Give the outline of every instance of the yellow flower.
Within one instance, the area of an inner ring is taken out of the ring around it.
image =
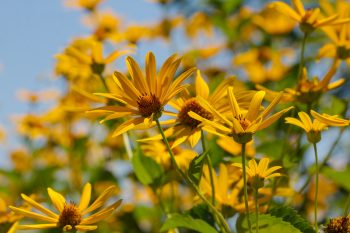
[[[282,168],[281,166],[274,166],[270,168],[268,168],[268,167],[270,160],[267,158],[262,158],[259,162],[259,164],[256,163],[255,159],[252,159],[248,162],[248,166],[246,166],[246,170],[248,177],[249,181],[251,182],[252,186],[256,188],[260,188],[264,186],[264,181],[271,178],[280,176],[283,174],[274,172]],[[242,168],[242,164],[240,163],[234,163],[233,166],[236,166]]]
[[[154,120],[158,119],[162,114],[164,106],[175,96],[179,93],[184,90],[185,86],[181,83],[188,78],[196,68],[189,69],[181,74],[177,79],[173,80],[176,71],[181,62],[181,58],[177,58],[177,56],[173,55],[167,59],[159,71],[158,76],[156,73],[156,62],[153,53],[149,52],[146,57],[146,79],[139,66],[133,58],[129,57],[127,59],[127,66],[131,77],[131,81],[118,71],[114,73],[114,79],[116,86],[115,93],[98,93],[96,94],[124,104],[123,106],[107,106],[88,111],[97,113],[96,112],[108,114],[108,116],[102,121],[130,116],[135,116],[135,117],[125,122],[114,131],[113,136],[117,136],[132,129],[149,128]]]
[[[227,96],[226,87],[234,84],[237,80],[230,78],[225,80],[218,86],[214,92],[210,95],[209,87],[201,75],[198,69],[195,81],[195,87],[196,97],[192,97],[188,95],[182,97],[169,102],[172,107],[178,111],[178,113],[165,113],[177,118],[167,121],[167,123],[175,124],[164,132],[167,137],[176,137],[172,147],[175,147],[187,140],[192,148],[196,146],[201,137],[202,126],[199,121],[190,117],[188,113],[192,111],[204,118],[212,121],[214,116],[211,109],[206,108],[205,105],[201,105],[202,99],[205,99],[217,111],[221,113],[228,111],[227,105],[225,100]],[[243,102],[244,99],[249,99],[249,92],[241,90],[237,91],[236,97],[240,99],[238,100]],[[142,141],[147,140],[162,139],[160,134],[157,136],[141,140]]]
[[[335,14],[325,18],[321,14],[320,8],[313,8],[305,10],[301,0],[292,0],[292,2],[294,9],[290,7],[290,6],[283,2],[275,2],[270,5],[273,8],[289,17],[298,22],[301,30],[305,33],[309,33],[318,28],[326,26],[330,26],[342,24],[350,22],[350,18],[344,19],[338,19],[340,15]]]
[[[268,47],[252,48],[249,51],[238,54],[233,60],[234,65],[242,66],[247,74],[248,78],[254,83],[262,83],[268,81],[276,81],[282,79],[288,70],[287,66],[282,63],[282,59],[286,56],[289,56],[293,54],[292,50],[288,49],[284,49],[277,51]]]
[[[15,229],[16,230],[18,225],[18,221],[22,218],[22,216],[14,213],[15,212],[8,212],[7,205],[7,204],[4,199],[3,200],[0,196],[0,232],[9,233],[15,233]]]
[[[322,93],[335,89],[341,86],[345,83],[345,79],[340,79],[334,82],[330,83],[331,80],[337,70],[339,63],[338,61],[334,61],[331,67],[325,75],[320,81],[317,76],[314,77],[310,80],[308,76],[307,70],[305,67],[303,70],[300,82],[298,84],[295,88],[287,88],[285,89],[281,99],[282,102],[288,102],[299,101],[303,103],[313,103],[318,100]],[[280,93],[268,89],[260,85],[256,85],[257,89],[262,90],[267,92],[268,99],[275,98]]]
[[[236,142],[230,137],[221,137],[217,140],[217,144],[223,149],[229,153],[235,156],[241,155],[241,151],[242,147],[241,144],[240,144]],[[255,147],[254,144],[254,140],[251,141],[246,144],[246,150],[245,152],[246,156],[250,157],[254,157],[256,153]]]
[[[265,31],[270,34],[275,35],[288,33],[292,31],[295,26],[296,23],[288,17],[275,10],[268,4],[262,11],[252,17],[252,22],[257,25]]]
[[[72,202],[67,203],[66,199],[60,194],[48,187],[48,193],[53,204],[58,212],[58,214],[48,209],[24,194],[21,195],[25,202],[45,215],[35,212],[29,211],[25,209],[12,206],[9,207],[16,213],[29,218],[41,220],[49,223],[46,224],[20,225],[19,224],[18,229],[26,230],[58,228],[64,231],[91,231],[97,229],[96,223],[110,216],[115,209],[121,204],[121,200],[117,201],[110,205],[89,216],[84,217],[84,216],[101,207],[116,190],[116,186],[110,186],[89,206],[91,195],[91,184],[87,183],[84,187],[79,206]]]
[[[169,153],[166,146],[162,141],[158,140],[151,140],[153,141],[148,141],[143,143],[141,146],[142,150],[143,150],[145,155],[150,157],[152,158],[160,164],[168,168],[170,167],[171,163],[171,159],[169,155]],[[192,160],[197,154],[195,151],[191,150],[183,149],[179,147],[173,147],[172,145],[172,150],[177,164],[178,164],[181,169],[186,170]]]
[[[295,125],[301,128],[307,133],[307,137],[310,143],[316,143],[321,140],[321,136],[320,132],[327,129],[328,124],[323,123],[316,119],[312,121],[308,114],[304,112],[300,112],[298,113],[300,120],[297,119],[292,117],[286,117],[285,119],[286,123]],[[335,116],[328,116],[329,120],[331,120],[335,118]]]
[[[322,114],[320,114],[312,110],[311,109],[311,114],[314,118],[323,123],[328,125],[329,126],[336,126],[340,127],[345,126],[349,126],[350,122],[349,120],[342,119],[336,116],[332,116],[324,113]]]
[[[106,65],[112,62],[119,57],[126,54],[131,52],[128,50],[117,50],[113,52],[105,58],[103,58],[103,49],[102,44],[101,42],[93,41],[91,47],[91,54],[86,54],[72,46],[73,47],[70,47],[66,48],[66,53],[74,57],[79,61],[82,63],[90,66],[93,73],[97,74],[101,74],[104,70]]]
[[[242,109],[240,107],[235,96],[233,87],[228,87],[229,105],[231,108],[230,114],[226,114],[224,115],[214,110],[214,116],[219,120],[210,120],[206,119],[191,110],[188,114],[193,118],[201,122],[205,125],[204,129],[209,132],[211,132],[220,136],[232,136],[236,142],[241,144],[246,143],[252,140],[252,136],[256,131],[264,129],[276,121],[286,112],[294,107],[290,107],[282,110],[267,118],[267,117],[280,100],[282,93],[281,93],[272,101],[268,107],[261,112],[262,105],[261,104],[265,95],[265,91],[260,91],[256,92],[251,101],[248,110]]]
[[[102,2],[104,1],[102,0],[66,0],[65,3],[66,6],[71,7],[81,8],[85,9],[89,11],[91,11],[95,10],[98,5]]]

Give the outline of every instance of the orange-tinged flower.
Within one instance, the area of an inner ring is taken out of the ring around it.
[[[53,204],[58,212],[58,214],[50,210],[24,194],[21,195],[25,202],[45,215],[12,206],[10,207],[14,212],[23,216],[48,222],[48,224],[18,225],[18,229],[26,230],[58,228],[64,231],[91,231],[97,229],[96,223],[110,216],[117,207],[121,204],[121,200],[117,201],[105,208],[89,216],[83,217],[86,215],[94,211],[102,206],[116,190],[116,186],[110,186],[89,206],[91,195],[91,186],[88,182],[84,187],[79,205],[77,205],[73,202],[67,203],[66,199],[62,195],[50,188],[48,188],[48,193]]]
[[[299,23],[300,29],[305,33],[310,33],[317,28],[342,24],[350,22],[350,18],[343,19],[339,19],[339,15],[335,14],[328,17],[323,17],[321,13],[320,8],[305,9],[303,5],[301,0],[292,0],[292,4],[294,9],[287,4],[283,2],[273,2],[270,6],[280,12],[286,15],[294,20]]]
[[[250,103],[248,110],[242,109],[240,107],[235,96],[233,87],[228,87],[229,104],[231,108],[230,114],[226,114],[224,115],[214,110],[215,116],[218,120],[208,120],[199,115],[194,112],[189,112],[188,114],[195,119],[202,122],[205,126],[204,129],[220,136],[232,136],[236,142],[241,144],[246,143],[252,140],[252,135],[256,133],[256,131],[261,130],[269,126],[276,121],[286,112],[294,107],[290,107],[282,110],[269,117],[267,117],[280,100],[282,95],[282,92],[272,101],[268,107],[261,112],[262,102],[265,95],[265,91],[258,91],[253,97]]]
[[[129,116],[134,116],[134,118],[128,120],[121,125],[114,131],[113,136],[117,136],[132,129],[137,129],[148,128],[152,125],[153,121],[157,119],[162,115],[164,106],[174,97],[179,93],[184,90],[185,86],[182,82],[188,78],[196,68],[189,69],[181,74],[177,79],[173,80],[176,71],[181,62],[181,58],[177,58],[177,56],[173,55],[167,59],[157,75],[156,70],[156,62],[153,53],[149,52],[146,57],[146,78],[142,73],[141,69],[134,59],[130,57],[127,58],[127,64],[129,72],[131,76],[131,81],[118,71],[114,73],[114,79],[116,86],[115,92],[111,93],[95,93],[125,105],[121,106],[107,106],[88,111],[97,113],[96,112],[108,114],[108,115],[103,121]]]

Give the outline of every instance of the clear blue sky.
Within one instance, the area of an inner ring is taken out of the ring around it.
[[[0,125],[5,126],[7,130],[13,131],[13,124],[10,118],[11,115],[25,113],[28,108],[27,104],[19,101],[16,96],[17,89],[25,89],[36,91],[59,86],[60,82],[51,78],[54,61],[53,55],[62,50],[73,37],[85,35],[89,35],[89,28],[86,28],[82,23],[83,12],[76,9],[69,9],[63,6],[63,0],[1,0],[0,15],[0,78],[1,82],[0,101]],[[129,23],[146,22],[154,22],[161,17],[161,10],[158,5],[142,0],[134,0],[130,1],[120,0],[106,0],[101,9],[111,9]],[[4,153],[8,148],[9,145],[11,148],[16,141],[11,136],[8,141],[7,149],[0,145],[0,164]],[[152,47],[146,48],[141,48],[138,52],[142,54],[149,49],[157,47],[150,45]]]

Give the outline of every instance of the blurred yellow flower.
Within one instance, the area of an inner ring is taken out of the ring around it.
[[[65,3],[66,6],[70,7],[81,8],[85,9],[89,11],[94,11],[98,5],[102,3],[104,1],[102,0],[66,0]]]
[[[246,166],[246,170],[248,177],[248,179],[254,188],[260,188],[264,186],[264,181],[271,178],[280,176],[283,174],[274,172],[282,168],[281,166],[274,166],[270,168],[268,168],[270,160],[267,158],[262,158],[257,165],[255,159],[251,159],[248,163],[248,166]],[[233,163],[232,165],[237,167],[242,168],[242,164],[240,163]]]
[[[231,154],[235,156],[240,156],[242,147],[241,144],[240,144],[236,142],[230,137],[221,137],[217,140],[217,144],[226,151]],[[256,152],[254,144],[254,140],[251,141],[246,144],[246,149],[245,153],[247,157],[254,157],[256,153]]]
[[[310,33],[317,28],[342,24],[350,22],[350,18],[344,19],[338,19],[340,15],[336,14],[327,17],[323,17],[321,13],[320,8],[305,9],[301,0],[292,0],[292,4],[294,9],[290,7],[290,6],[283,2],[273,2],[270,6],[278,11],[282,13],[299,23],[300,29],[305,33]]]
[[[96,223],[110,216],[117,207],[121,204],[121,200],[117,201],[110,205],[89,216],[85,217],[84,216],[101,207],[116,190],[116,186],[110,186],[89,206],[91,195],[91,184],[87,183],[84,187],[79,205],[77,205],[73,202],[67,203],[66,199],[60,194],[48,187],[48,193],[52,202],[59,214],[53,212],[24,194],[21,195],[24,201],[45,215],[12,206],[10,207],[14,212],[23,216],[48,222],[48,224],[18,225],[18,229],[26,230],[58,228],[64,231],[91,231],[97,229]]]
[[[131,81],[121,73],[116,71],[114,79],[117,88],[115,93],[95,93],[97,94],[124,104],[124,106],[109,106],[101,107],[88,112],[96,112],[108,114],[108,115],[103,121],[129,116],[136,116],[136,117],[128,120],[121,125],[114,131],[113,136],[117,136],[132,129],[148,128],[152,125],[153,121],[157,119],[162,115],[164,106],[179,93],[184,90],[185,86],[181,83],[185,80],[194,72],[195,68],[189,69],[181,74],[177,79],[173,80],[176,71],[181,62],[181,58],[177,58],[177,56],[173,55],[167,59],[159,71],[158,76],[156,73],[156,62],[153,53],[149,52],[146,57],[146,79],[139,66],[133,58],[129,57],[127,59],[127,64],[129,72],[131,76]]]
[[[312,110],[311,109],[311,114],[314,118],[323,123],[328,125],[329,126],[338,126],[340,127],[345,126],[349,126],[350,122],[349,120],[343,119],[336,116],[332,116],[324,113],[322,114],[320,114]]]
[[[15,212],[9,212],[7,208],[7,204],[4,199],[3,200],[0,196],[0,232],[7,233],[15,233],[18,225],[18,221],[22,218],[22,216],[14,213]]]

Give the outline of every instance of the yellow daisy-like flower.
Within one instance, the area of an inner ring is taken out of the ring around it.
[[[248,162],[248,166],[246,166],[246,170],[248,177],[249,180],[253,186],[253,187],[257,187],[260,188],[264,186],[264,180],[269,179],[275,177],[282,176],[282,174],[280,173],[276,173],[274,172],[282,168],[281,166],[274,166],[270,168],[268,168],[270,160],[267,158],[262,158],[257,165],[255,159],[253,159]],[[233,167],[234,166],[242,168],[242,164],[240,163],[233,163]]]
[[[298,119],[291,117],[286,117],[285,120],[286,123],[295,125],[301,128],[307,133],[307,137],[310,143],[316,143],[321,140],[321,136],[320,132],[324,130],[326,130],[328,125],[321,122],[316,119],[312,121],[308,114],[304,112],[299,112],[298,115],[300,119],[299,121]],[[330,119],[332,118],[331,116]]]
[[[175,96],[185,89],[185,85],[181,83],[185,80],[194,72],[195,68],[191,68],[181,74],[177,79],[173,80],[176,71],[181,62],[181,58],[177,58],[177,56],[173,55],[167,59],[159,71],[158,76],[156,73],[156,62],[153,53],[149,52],[146,57],[146,79],[144,76],[140,68],[134,59],[130,57],[127,58],[127,66],[131,77],[131,81],[122,74],[118,72],[114,72],[114,80],[116,85],[115,92],[111,93],[98,93],[96,94],[124,104],[123,106],[107,106],[88,111],[91,112],[108,114],[109,115],[102,121],[129,116],[136,116],[133,118],[128,120],[122,124],[114,131],[113,136],[117,136],[132,129],[147,128],[151,126],[153,121],[159,118],[162,114],[164,106]]]
[[[48,193],[51,200],[56,209],[59,213],[58,214],[50,210],[24,194],[21,195],[25,202],[45,215],[35,212],[29,211],[25,209],[12,206],[9,207],[16,213],[29,218],[41,220],[49,223],[46,224],[20,225],[16,229],[28,230],[58,228],[64,231],[91,231],[97,229],[96,223],[110,216],[115,209],[121,204],[121,199],[89,216],[86,215],[101,207],[116,190],[116,186],[110,186],[89,206],[91,195],[91,184],[87,183],[84,187],[79,205],[77,205],[73,202],[68,203],[62,195],[50,188],[48,188]]]
[[[321,14],[320,8],[305,9],[303,5],[301,0],[292,0],[292,4],[294,9],[287,4],[283,2],[273,2],[270,6],[274,8],[281,13],[282,13],[299,23],[300,29],[305,33],[309,33],[320,27],[337,25],[346,23],[350,22],[350,18],[344,19],[338,19],[340,15],[335,14],[325,18]]]
[[[170,105],[179,112],[177,113],[165,113],[177,118],[168,121],[168,123],[172,123],[175,125],[165,130],[165,135],[175,137],[175,140],[171,147],[175,147],[186,141],[188,141],[193,149],[201,138],[201,133],[202,127],[201,122],[189,116],[188,113],[192,111],[204,118],[209,120],[213,120],[214,116],[211,109],[201,104],[203,98],[217,111],[221,113],[228,111],[227,100],[226,101],[227,94],[226,90],[228,86],[233,85],[238,81],[233,78],[225,79],[216,89],[213,93],[210,94],[209,87],[208,85],[202,77],[198,69],[195,81],[195,88],[196,96],[185,95],[170,102],[169,105]],[[237,89],[237,93],[236,95],[240,103],[247,102],[247,100],[251,98],[251,92]],[[148,140],[162,139],[160,134],[157,136],[145,139],[140,141]]]
[[[242,109],[240,108],[235,95],[233,87],[228,88],[229,103],[231,110],[230,114],[222,114],[213,109],[214,116],[219,120],[210,120],[206,119],[191,110],[188,114],[193,118],[201,122],[205,125],[204,129],[209,132],[222,136],[232,136],[237,143],[244,144],[252,140],[252,136],[256,131],[264,129],[276,121],[286,112],[294,107],[290,107],[282,110],[269,117],[267,117],[280,100],[283,93],[281,93],[272,101],[268,107],[261,112],[262,102],[265,95],[265,91],[260,91],[256,92],[251,101],[248,110]],[[209,103],[207,103],[208,107]]]

